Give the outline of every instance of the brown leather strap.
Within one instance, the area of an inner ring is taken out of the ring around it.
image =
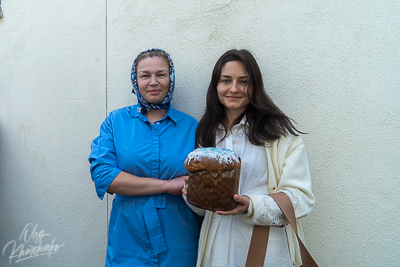
[[[303,266],[306,267],[318,267],[318,266],[313,258],[306,248],[304,244],[300,238],[299,238],[295,216],[293,206],[289,198],[286,194],[282,193],[274,193],[276,194],[272,194],[268,195],[271,196],[276,202],[288,220],[290,224],[295,232],[298,240],[299,242],[300,250],[302,261]]]
[[[251,241],[246,264],[246,267],[262,267],[264,262],[266,251],[267,243],[268,245],[269,226],[254,226],[253,231],[253,235]],[[315,261],[312,257],[299,237],[297,227],[294,210],[291,202],[289,198],[286,194],[282,193],[269,194],[273,198],[280,208],[288,220],[291,226],[295,232],[299,242],[300,250],[302,261],[302,266],[307,267],[318,267]],[[266,243],[258,240],[261,236],[266,239]],[[249,258],[251,257],[257,258],[257,261],[253,263],[252,259]],[[255,247],[257,247],[257,251],[253,251]],[[263,253],[257,252],[263,249]],[[252,262],[249,266],[248,263],[251,261]],[[263,258],[260,260],[261,256]],[[257,235],[257,237],[254,236]]]
[[[251,240],[249,249],[246,263],[246,267],[250,267],[263,266],[265,258],[268,241],[269,235],[269,231],[270,227],[268,226],[261,226],[255,225],[253,228],[253,232]]]

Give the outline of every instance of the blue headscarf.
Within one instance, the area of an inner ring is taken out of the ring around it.
[[[151,109],[168,109],[169,103],[172,99],[175,86],[175,71],[174,66],[169,54],[161,49],[154,48],[143,51],[139,54],[134,61],[131,72],[131,79],[133,88],[131,92],[137,95],[138,101],[138,111],[144,114]],[[165,53],[169,60],[169,73],[170,83],[169,90],[166,96],[160,104],[151,104],[146,101],[142,96],[139,91],[137,83],[136,70],[136,62],[139,56],[144,53],[152,51],[157,51]]]

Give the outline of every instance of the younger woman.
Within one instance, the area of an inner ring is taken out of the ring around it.
[[[241,157],[242,163],[239,188],[239,193],[233,197],[238,206],[230,211],[209,212],[192,207],[198,214],[205,214],[200,236],[197,266],[233,267],[241,267],[245,266],[248,251],[254,225],[271,226],[264,266],[289,267],[299,260],[299,248],[287,220],[276,203],[268,194],[282,192],[288,196],[293,204],[297,220],[312,212],[315,201],[311,186],[311,179],[305,147],[298,131],[287,116],[277,107],[265,92],[262,76],[258,65],[251,53],[246,50],[229,50],[221,56],[214,67],[206,99],[206,110],[196,130],[196,146],[201,147],[217,147],[233,150]],[[183,192],[186,196],[189,192],[184,188]]]

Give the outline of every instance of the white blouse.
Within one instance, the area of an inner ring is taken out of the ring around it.
[[[210,226],[207,236],[204,237],[205,247],[204,254],[202,259],[201,266],[208,267],[214,266],[217,267],[241,267],[245,266],[249,247],[253,229],[253,225],[248,218],[249,214],[232,216],[223,216],[213,213]],[[246,126],[244,118],[239,124],[234,126],[229,132],[228,136],[220,142],[217,142],[217,147],[229,149],[234,151],[240,156],[242,161],[239,186],[239,195],[268,195],[268,182],[267,155],[264,146],[256,146],[250,143],[246,138],[244,130]],[[271,227],[267,251],[265,259],[264,266],[285,267],[292,266],[285,232],[285,228],[275,227]],[[272,225],[277,225],[288,224],[276,203],[271,198],[271,202],[265,202],[265,215],[269,220]],[[217,141],[221,140],[225,134],[222,125],[217,132]],[[249,212],[252,212],[253,207],[249,207]]]

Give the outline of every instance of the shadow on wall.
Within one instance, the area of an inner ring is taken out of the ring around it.
[[[0,226],[3,226],[9,218],[13,218],[10,215],[11,210],[7,208],[6,204],[8,200],[6,196],[6,186],[7,178],[5,174],[6,165],[8,161],[6,151],[6,144],[5,132],[2,124],[0,121],[0,214],[1,212],[0,221]],[[0,227],[0,240],[3,241],[8,240],[7,232],[6,227]],[[0,242],[0,249],[2,250],[4,245],[3,242]]]

